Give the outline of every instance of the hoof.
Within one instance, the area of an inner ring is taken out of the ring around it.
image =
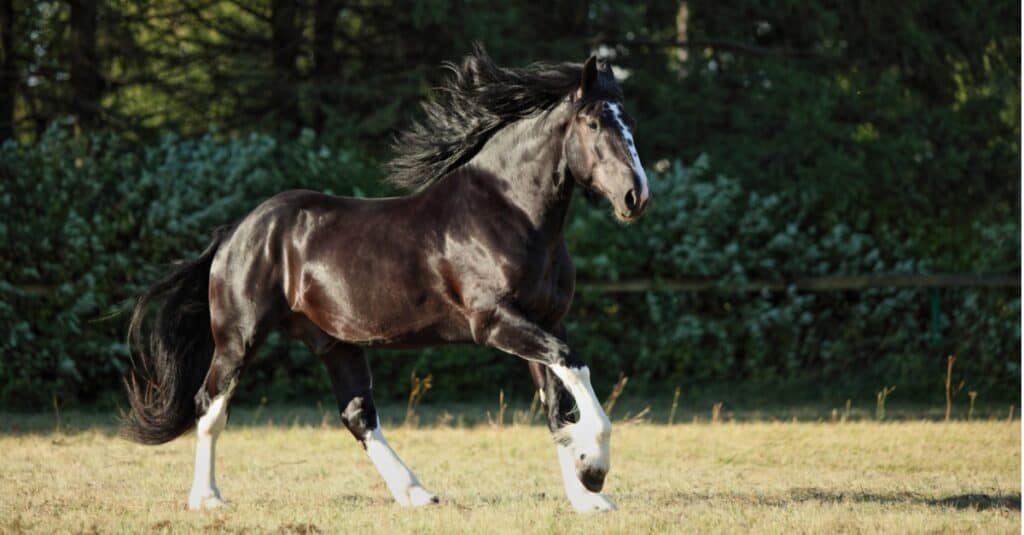
[[[579,497],[571,503],[576,512],[581,513],[589,513],[613,511],[617,510],[616,506],[609,498],[597,493],[590,493]]]
[[[189,510],[211,510],[225,507],[226,503],[223,501],[218,492],[214,491],[213,493],[208,493],[201,495],[190,496],[188,503]]]
[[[408,489],[408,506],[419,507],[434,504],[438,504],[440,501],[436,495],[419,486],[415,486]]]

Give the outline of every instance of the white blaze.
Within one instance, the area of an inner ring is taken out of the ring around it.
[[[617,128],[626,145],[628,153],[630,157],[630,165],[636,174],[639,180],[641,189],[637,196],[644,199],[647,197],[649,189],[646,174],[636,150],[633,136],[630,130],[622,118],[623,113],[620,103],[606,103],[606,107],[610,111]]]

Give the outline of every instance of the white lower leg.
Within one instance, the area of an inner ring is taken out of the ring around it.
[[[578,470],[597,470],[607,474],[610,464],[610,443],[611,424],[603,408],[600,404],[592,388],[588,367],[571,368],[552,364],[551,369],[573,397],[579,412],[579,417],[576,423],[566,425],[556,432],[559,443],[557,450],[566,493],[574,509],[581,512],[615,510],[615,505],[601,494],[588,490],[579,479]]]
[[[224,505],[217,487],[215,477],[215,447],[218,436],[224,429],[226,422],[228,396],[222,395],[214,399],[203,416],[198,421],[196,431],[197,440],[196,444],[194,478],[188,502],[189,509],[207,509],[219,507]]]
[[[566,494],[573,508],[578,512],[594,512],[616,510],[615,504],[601,494],[592,492],[585,488],[577,477],[572,450],[565,446],[557,445],[557,452]]]
[[[579,410],[579,420],[577,424],[580,428],[599,436],[611,434],[611,423],[596,396],[591,385],[589,368],[585,366],[578,368],[573,368],[557,365],[551,365],[551,370],[560,379],[574,399]]]
[[[579,412],[578,422],[562,427],[561,432],[569,436],[574,448],[587,454],[590,464],[607,472],[609,465],[609,442],[611,431],[611,423],[592,388],[589,369],[585,366],[576,369],[552,364],[551,369],[573,397]]]
[[[378,422],[378,426],[367,433],[364,439],[364,445],[368,455],[382,477],[396,501],[403,506],[419,506],[438,502],[438,498],[432,493],[423,488],[413,472],[405,465],[384,438]]]

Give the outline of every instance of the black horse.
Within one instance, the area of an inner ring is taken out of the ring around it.
[[[448,65],[452,75],[435,100],[424,105],[427,118],[399,136],[389,182],[417,190],[401,198],[363,199],[336,197],[310,191],[288,191],[267,200],[234,226],[222,228],[199,258],[178,267],[140,296],[129,327],[138,365],[126,379],[131,410],[125,422],[125,435],[145,444],[166,443],[197,425],[195,477],[188,503],[190,508],[216,507],[223,503],[214,478],[214,446],[226,422],[227,405],[242,369],[271,330],[278,326],[305,342],[327,367],[342,421],[368,453],[398,503],[413,506],[437,502],[383,439],[372,395],[372,379],[363,347],[413,347],[469,341],[525,358],[544,404],[556,443],[567,495],[577,511],[608,510],[615,506],[600,494],[609,465],[610,423],[592,390],[588,367],[569,346],[562,322],[574,294],[575,273],[563,235],[572,192],[578,184],[608,198],[619,221],[631,222],[641,214],[648,199],[648,184],[630,133],[631,120],[623,111],[621,91],[609,67],[592,57],[583,64],[536,64],[523,69],[498,67],[479,48],[459,65]],[[156,301],[162,302],[151,320],[146,310]]]

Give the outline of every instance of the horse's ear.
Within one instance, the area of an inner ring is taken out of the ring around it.
[[[596,86],[598,74],[597,57],[592,54],[584,64],[582,72],[580,84],[574,95],[577,101],[581,99],[590,92]]]

